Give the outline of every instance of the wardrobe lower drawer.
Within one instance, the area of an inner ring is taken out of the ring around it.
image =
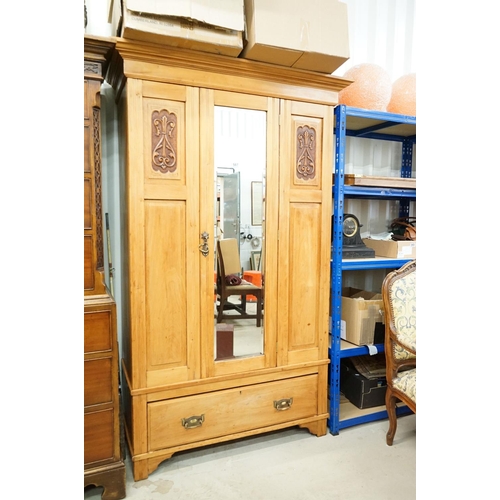
[[[317,415],[317,374],[240,388],[152,403],[148,404],[149,436],[149,451],[161,449],[265,427]]]

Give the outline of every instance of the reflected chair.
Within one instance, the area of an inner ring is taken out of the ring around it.
[[[389,418],[389,429],[386,436],[387,445],[391,446],[396,432],[397,424],[396,405],[398,400],[406,404],[408,408],[416,414],[416,259],[387,274],[382,285],[382,294],[385,317],[385,349],[387,386],[385,399],[387,411]]]
[[[241,280],[241,283],[232,285],[226,283],[226,277],[233,275],[240,277],[242,270],[237,240],[232,238],[217,241],[217,294],[219,299],[217,317],[217,323],[219,323],[224,319],[234,319],[255,318],[257,327],[261,327],[262,315],[263,291],[261,286],[257,286],[245,280]],[[255,296],[256,313],[247,313],[247,296]],[[227,301],[232,296],[239,296],[239,303]],[[237,315],[224,312],[229,310],[236,311]]]

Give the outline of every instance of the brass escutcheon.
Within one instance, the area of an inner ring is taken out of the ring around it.
[[[205,242],[201,244],[200,243],[199,248],[201,252],[204,257],[207,257],[209,253],[209,248],[208,243],[209,235],[210,234],[205,231],[200,236],[204,241]]]

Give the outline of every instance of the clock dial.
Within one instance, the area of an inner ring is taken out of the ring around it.
[[[358,224],[356,220],[352,217],[347,217],[344,219],[343,226],[343,232],[345,236],[349,238],[355,235],[358,229]]]
[[[342,258],[345,259],[371,258],[375,257],[375,251],[365,245],[361,238],[360,228],[362,227],[357,217],[352,214],[344,214],[343,227],[342,229],[343,233],[343,239]]]

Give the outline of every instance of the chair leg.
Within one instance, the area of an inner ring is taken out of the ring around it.
[[[222,320],[224,305],[226,301],[226,296],[225,298],[222,294],[220,297],[220,298],[218,310],[217,321],[217,323],[220,323]]]
[[[256,296],[257,301],[256,306],[256,312],[257,316],[256,321],[256,326],[259,327],[261,326],[262,318],[262,296],[259,292]]]
[[[386,435],[386,442],[388,446],[392,446],[397,427],[396,404],[396,399],[393,395],[391,390],[387,387],[385,399],[387,412],[389,419],[389,427],[388,431]]]

